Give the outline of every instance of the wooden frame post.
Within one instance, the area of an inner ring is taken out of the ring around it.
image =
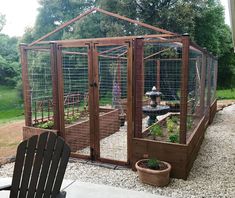
[[[133,117],[133,108],[134,110],[133,101],[134,101],[133,94],[133,46],[131,41],[130,40],[129,45],[127,51],[127,58],[128,56],[127,65],[127,105],[127,162],[128,164],[132,164],[133,161],[132,156],[132,151],[133,153],[132,146],[132,139],[134,138]]]
[[[58,88],[58,84],[57,67],[57,44],[52,42],[50,44],[51,65],[51,70],[52,82],[53,106],[53,113],[54,125],[54,129],[59,130],[60,130],[60,122],[59,105],[59,101],[58,97],[59,93]]]
[[[182,144],[186,144],[187,123],[187,110],[188,92],[188,88],[189,70],[189,46],[190,42],[189,35],[183,35],[182,40],[183,47],[182,52],[182,56],[181,83],[181,88],[180,109],[180,143]]]
[[[24,104],[24,108],[25,122],[25,126],[32,126],[32,119],[31,102],[31,94],[29,81],[28,74],[28,69],[27,54],[27,50],[24,48],[28,46],[25,44],[20,44],[20,49],[22,69],[22,76],[23,88]]]
[[[142,138],[142,102],[143,92],[142,94],[143,86],[143,81],[144,75],[143,70],[144,66],[143,62],[144,56],[144,39],[142,38],[136,38],[134,41],[134,57],[133,63],[134,61],[133,70],[133,83],[134,89],[133,87],[134,93],[133,92],[134,100],[134,109],[133,107],[134,114],[133,112],[134,118],[134,137],[140,138],[141,136]]]
[[[211,72],[212,62],[212,58],[213,57],[209,56],[209,60],[208,71],[207,70],[208,74],[208,87],[207,98],[207,102],[208,108],[210,108],[211,102]]]
[[[57,83],[58,89],[58,104],[59,122],[59,127],[58,125],[59,131],[59,135],[60,135],[66,140],[65,128],[64,113],[64,86],[63,69],[63,64],[62,47],[59,45],[57,45],[57,64],[58,85]]]
[[[201,83],[200,102],[200,115],[202,116],[204,114],[205,104],[205,88],[206,72],[206,57],[205,52],[203,52],[202,59],[202,63],[201,76],[201,80],[200,85]]]

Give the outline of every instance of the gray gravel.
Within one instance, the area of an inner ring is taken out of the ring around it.
[[[198,156],[191,171],[187,181],[176,179],[171,179],[171,182],[168,187],[160,188],[150,186],[140,183],[136,173],[128,169],[119,169],[113,170],[111,165],[109,168],[105,167],[101,167],[82,161],[76,160],[72,160],[68,165],[65,177],[67,179],[72,179],[81,181],[114,186],[157,194],[173,197],[183,197],[187,198],[192,197],[228,197],[235,198],[235,104],[217,113],[213,124],[208,128]],[[5,165],[0,168],[0,177],[10,177],[12,174],[13,164],[11,163]]]

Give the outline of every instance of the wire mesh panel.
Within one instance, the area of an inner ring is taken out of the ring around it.
[[[77,47],[75,48],[63,48],[62,53],[63,54],[62,61],[63,67],[64,89],[64,110],[65,130],[66,136],[71,147],[73,152],[80,154],[86,155],[90,155],[90,125],[88,100],[89,98],[88,94],[89,90],[88,83],[88,51],[87,47]]]
[[[118,45],[113,45],[111,46],[97,46],[98,56],[99,78],[99,127],[100,149],[100,157],[107,159],[122,161],[127,162],[127,124],[126,120],[127,106],[127,45],[116,46]]]
[[[216,70],[217,60],[212,60],[212,62],[210,70],[212,71],[210,71],[210,75],[211,91],[211,96],[210,103],[212,104],[214,101],[216,97]]]
[[[202,72],[202,53],[198,50],[192,47],[191,46],[189,53],[189,63],[188,84],[188,90],[187,111],[187,135],[189,136],[193,131],[197,125],[200,120],[201,116],[201,107],[200,100],[202,88],[201,84]]]
[[[28,75],[29,83],[29,90],[26,90],[30,98],[31,112],[26,112],[31,115],[32,121],[32,125],[36,127],[48,129],[52,129],[54,125],[53,113],[53,109],[52,86],[52,79],[51,66],[50,49],[39,49],[37,50],[28,50],[27,53]]]
[[[168,133],[166,119],[170,120],[171,118],[177,120],[175,127],[174,135],[179,139],[179,129],[180,95],[181,74],[182,56],[182,44],[174,42],[170,43],[164,42],[156,42],[146,41],[144,47],[144,63],[143,80],[144,90],[142,91],[143,97],[142,106],[143,112],[142,127],[144,136],[149,139],[154,139],[162,141],[170,141],[170,133]],[[153,88],[162,93],[161,97],[157,97],[157,107],[151,107],[153,103],[149,97],[146,97],[147,93],[154,89]],[[157,121],[162,124],[156,124]],[[173,114],[171,117],[169,113]],[[163,122],[160,120],[165,120]]]

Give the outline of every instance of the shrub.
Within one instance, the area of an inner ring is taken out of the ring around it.
[[[147,167],[151,169],[155,169],[155,170],[160,168],[160,161],[155,159],[149,159],[147,162]]]
[[[161,129],[160,125],[156,124],[152,126],[151,126],[150,130],[150,134],[152,135],[155,140],[156,136],[163,136],[162,127]]]

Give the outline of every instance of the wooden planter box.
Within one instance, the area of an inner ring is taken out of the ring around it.
[[[24,126],[23,129],[23,140],[25,140],[35,135],[39,135],[44,132],[52,132],[57,134],[58,132],[57,130],[47,129],[38,128],[34,127]]]
[[[87,147],[90,146],[90,132],[89,119],[82,121],[65,127],[65,132],[66,136],[65,138],[70,147],[72,152],[76,152],[76,151]],[[120,126],[119,119],[119,114],[118,109],[110,109],[100,108],[100,112],[104,113],[98,117],[99,118],[100,140],[111,135],[118,131]],[[23,126],[23,139],[25,139],[29,138],[34,135],[38,135],[42,133],[47,131],[57,133],[59,132],[56,130],[44,129],[32,127],[25,126],[24,128]]]
[[[188,139],[186,144],[171,143],[145,139],[143,138],[132,138],[132,147],[133,153],[132,157],[133,161],[131,163],[133,171],[135,168],[134,166],[137,161],[144,158],[156,158],[163,161],[169,162],[172,166],[171,177],[176,178],[182,179],[186,179],[191,169],[196,158],[202,142],[203,140],[205,131],[207,126],[206,124],[207,120],[205,115],[199,122],[197,126],[192,133]],[[216,101],[210,106],[210,113],[209,117],[212,121],[215,114],[216,105]]]
[[[87,120],[79,122],[69,126],[66,126],[65,131],[66,136],[66,140],[70,147],[72,152],[75,152],[81,149],[88,147],[90,144],[90,130],[89,121],[87,118]],[[119,131],[120,124],[119,119],[119,110],[117,109],[105,109],[104,108],[100,109],[100,111],[105,113],[99,116],[99,124],[100,136],[100,140],[113,134],[118,131]]]

